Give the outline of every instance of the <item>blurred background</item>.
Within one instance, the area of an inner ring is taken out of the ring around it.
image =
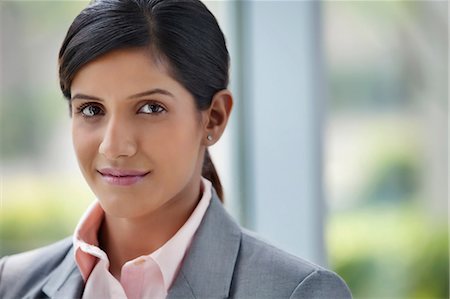
[[[448,163],[448,2],[444,1],[213,1],[205,2],[217,17],[226,36],[232,60],[231,86],[236,102],[229,128],[219,143],[210,149],[224,185],[226,207],[239,222],[286,250],[332,269],[345,279],[356,298],[449,298]],[[88,3],[83,1],[0,1],[0,257],[47,244],[71,234],[80,216],[94,198],[78,170],[71,143],[68,104],[60,94],[57,75],[57,53],[66,31],[74,17]]]

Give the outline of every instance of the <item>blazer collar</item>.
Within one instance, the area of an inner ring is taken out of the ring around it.
[[[239,227],[226,212],[213,188],[211,203],[194,237],[191,247],[185,256],[183,264],[178,275],[167,296],[168,299],[181,298],[228,298],[235,265],[240,245],[241,235],[241,231]]]
[[[81,296],[84,284],[81,274],[79,271],[74,259],[74,250],[72,246],[66,255],[64,259],[60,265],[50,274],[47,281],[44,285],[42,291],[50,298],[80,298]]]
[[[173,284],[168,293],[167,299],[184,298],[228,298],[229,294],[233,273],[239,249],[241,237],[241,231],[239,227],[226,212],[213,187],[210,205],[195,235],[190,248],[186,254],[181,268]],[[84,283],[74,259],[73,247],[72,246],[63,261],[50,275],[43,288],[43,292],[50,298],[80,298],[82,294]]]

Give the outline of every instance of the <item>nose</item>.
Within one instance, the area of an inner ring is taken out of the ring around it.
[[[111,118],[108,122],[106,126],[104,131],[103,138],[99,146],[99,153],[103,155],[110,160],[116,160],[122,157],[130,157],[136,154],[137,146],[132,133],[132,129],[127,126],[125,121],[120,120]]]

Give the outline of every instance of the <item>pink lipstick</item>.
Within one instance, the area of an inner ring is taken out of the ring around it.
[[[142,180],[146,175],[150,173],[150,171],[129,170],[112,168],[104,168],[97,170],[98,172],[106,182],[112,185],[125,186],[129,186],[134,184]]]

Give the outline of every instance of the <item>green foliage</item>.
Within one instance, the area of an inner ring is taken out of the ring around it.
[[[448,231],[444,221],[437,223],[429,220],[424,212],[411,202],[401,204],[381,204],[377,206],[372,206],[334,216],[329,223],[328,236],[329,249],[332,266],[346,281],[351,289],[355,298],[449,298],[448,284],[449,280]]]
[[[361,198],[365,198],[368,202],[381,202],[379,201],[393,202],[411,199],[420,191],[422,182],[420,176],[422,172],[422,161],[418,158],[419,154],[416,149],[418,141],[399,133],[389,133],[389,128],[379,130],[384,131],[372,147],[373,151],[370,156],[371,160],[368,166],[370,170]],[[402,135],[402,138],[397,137]]]
[[[27,250],[47,244],[72,234],[78,220],[89,203],[94,197],[86,186],[80,184],[69,178],[55,178],[43,177],[38,180],[23,178],[4,180],[2,198],[2,206],[0,210],[0,256]]]

